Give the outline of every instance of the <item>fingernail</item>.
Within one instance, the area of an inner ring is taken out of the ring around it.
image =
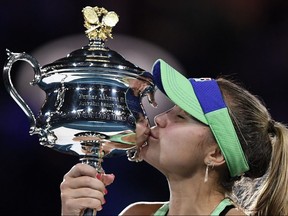
[[[105,187],[104,194],[105,196],[108,192],[108,191]]]
[[[106,200],[104,198],[103,201],[102,205],[106,203]]]
[[[97,173],[96,176],[97,179],[101,180],[101,176],[102,177],[100,173]]]

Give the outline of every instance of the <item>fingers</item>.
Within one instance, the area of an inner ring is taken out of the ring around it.
[[[82,164],[80,163],[71,168],[71,169],[64,177],[64,179],[68,177],[69,178],[75,178],[81,176],[89,176],[94,178],[95,177],[97,173],[96,169],[91,166],[90,166],[86,164]]]
[[[100,180],[104,183],[105,186],[107,186],[113,183],[113,182],[115,178],[114,174],[101,174]]]
[[[62,215],[79,215],[85,208],[95,209],[99,212],[102,208],[102,206],[105,202],[104,196],[108,193],[105,187],[113,182],[115,177],[113,174],[100,174],[92,167],[88,165],[84,164],[77,164],[65,175],[60,187],[61,192],[62,210]]]
[[[88,208],[91,209],[96,209],[97,211],[101,211],[102,209],[102,205],[105,204],[105,200],[102,192],[89,189],[82,188],[80,189],[73,190],[68,193],[61,193],[62,207],[62,214],[65,215],[79,215],[81,211]]]
[[[64,178],[64,179],[60,186],[60,189],[63,190],[69,189],[69,190],[73,189],[86,188],[90,188],[94,190],[98,190],[102,192],[104,194],[106,189],[104,183],[98,179],[94,178],[96,177],[84,176],[80,176],[76,178],[70,178],[68,177]]]

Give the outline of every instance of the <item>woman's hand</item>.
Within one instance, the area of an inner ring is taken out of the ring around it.
[[[102,206],[105,202],[104,195],[107,194],[106,186],[110,184],[114,181],[115,176],[112,174],[99,174],[94,168],[89,165],[83,164],[77,164],[65,175],[63,181],[60,186],[61,193],[62,209],[62,215],[80,215],[86,208],[95,209],[99,212],[102,208]]]

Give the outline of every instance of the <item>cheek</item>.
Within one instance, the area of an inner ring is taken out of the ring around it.
[[[196,127],[184,127],[180,128],[176,127],[177,128],[171,128],[171,130],[168,130],[162,133],[160,142],[168,148],[172,148],[176,150],[179,149],[179,150],[183,148],[187,150],[192,150],[196,148],[197,149],[202,146],[203,142],[205,142],[206,141],[208,136],[206,128]]]
[[[207,138],[207,132],[206,128],[193,127],[181,127],[167,128],[161,131],[160,139],[156,141],[155,140],[150,142],[148,147],[144,149],[142,153],[145,160],[152,165],[164,172],[168,170],[172,172],[190,173],[195,171],[199,166],[203,167],[204,153],[203,148],[204,143]]]
[[[204,142],[207,138],[206,130],[202,130],[190,128],[186,128],[182,128],[182,130],[177,130],[177,129],[169,131],[161,136],[160,145],[161,150],[165,155],[165,157],[170,159],[177,158],[178,158],[179,161],[183,161],[183,163],[188,163],[196,158],[199,159],[202,157],[203,150],[203,146]]]

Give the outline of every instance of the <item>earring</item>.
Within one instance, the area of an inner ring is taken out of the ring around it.
[[[209,167],[211,164],[210,160],[207,164],[205,172],[204,182],[205,184],[208,180]]]

